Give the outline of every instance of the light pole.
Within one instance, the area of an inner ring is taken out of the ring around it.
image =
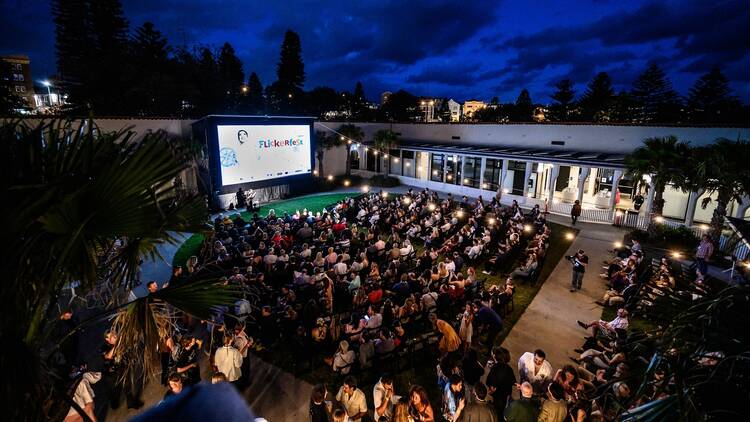
[[[45,80],[41,82],[43,85],[47,87],[48,93],[48,97],[49,105],[52,106],[51,89],[51,83],[47,80]]]

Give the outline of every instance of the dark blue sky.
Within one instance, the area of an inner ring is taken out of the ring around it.
[[[650,60],[656,62],[668,73],[676,89],[685,95],[697,77],[718,63],[730,79],[736,95],[750,103],[750,3],[746,0],[722,1],[703,0],[629,1],[602,0],[558,1],[411,0],[339,1],[287,0],[271,1],[203,0],[126,0],[122,3],[132,28],[150,20],[167,36],[172,45],[197,44],[219,47],[225,40],[233,44],[244,64],[246,75],[255,70],[264,85],[273,81],[282,37],[287,27],[300,33],[307,76],[306,89],[322,85],[351,90],[358,79],[363,82],[368,98],[376,100],[382,90],[406,89],[417,95],[447,96],[462,100],[474,97],[486,100],[497,94],[503,102],[514,101],[522,87],[528,88],[535,102],[548,102],[555,82],[565,77],[573,80],[579,95],[596,72],[608,71],[618,89],[627,88]],[[0,54],[29,54],[34,78],[41,79],[55,72],[54,31],[48,0],[0,0]]]

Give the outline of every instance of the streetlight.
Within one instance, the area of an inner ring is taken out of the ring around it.
[[[50,106],[52,105],[51,90],[51,83],[47,80],[43,80],[45,81],[41,81],[42,85],[46,86],[48,91],[48,98]]]

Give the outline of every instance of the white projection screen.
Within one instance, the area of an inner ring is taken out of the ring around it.
[[[312,173],[311,128],[309,124],[217,124],[218,153],[221,181],[221,186],[238,185]]]

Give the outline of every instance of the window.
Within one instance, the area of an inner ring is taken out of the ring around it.
[[[355,149],[351,151],[350,152],[350,163],[351,169],[359,169],[360,167],[360,158],[359,151]]]
[[[15,91],[18,93],[24,93],[26,92],[26,88],[25,86],[17,85],[15,87]]]
[[[473,157],[464,157],[463,162],[463,186],[469,186],[473,188],[479,188],[480,186],[481,158]]]
[[[21,82],[25,80],[23,74],[19,74],[15,73],[13,75],[13,80]]]
[[[446,165],[446,178],[445,182],[447,183],[460,185],[462,180],[461,179],[462,175],[461,166],[461,157],[453,155],[448,155]]]
[[[431,156],[431,169],[430,180],[437,182],[443,182],[444,162],[444,154],[436,154],[432,153]]]
[[[499,182],[502,172],[503,161],[499,159],[486,159],[485,169],[484,176],[484,184],[483,189],[494,191],[497,191],[499,187]]]
[[[415,178],[416,176],[416,167],[417,167],[415,159],[415,155],[414,151],[402,150],[402,172],[403,176]]]

